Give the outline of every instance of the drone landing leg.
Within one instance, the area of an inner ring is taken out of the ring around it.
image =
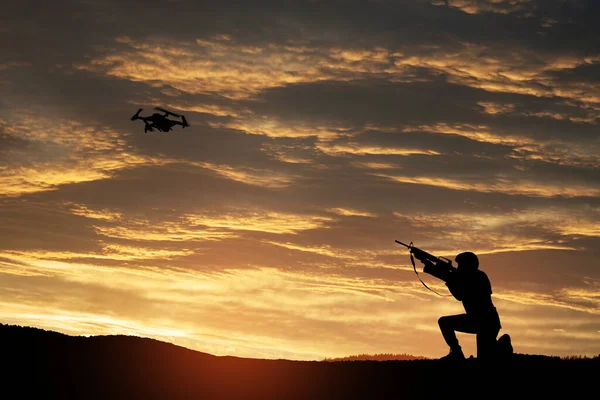
[[[149,131],[151,132],[153,131],[153,127],[152,124],[148,123],[144,118],[145,127],[144,130],[145,133]]]

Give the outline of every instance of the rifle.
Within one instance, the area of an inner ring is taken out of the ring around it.
[[[408,245],[395,239],[395,242],[401,244],[409,249],[412,264],[416,274],[418,274],[414,260],[414,257],[424,264],[423,272],[427,273],[445,282],[449,280],[451,275],[456,271],[456,267],[452,266],[452,261],[444,257],[437,257],[414,246],[412,242]],[[419,276],[419,279],[426,288],[433,291],[423,282]]]

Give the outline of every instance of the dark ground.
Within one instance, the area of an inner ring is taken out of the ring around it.
[[[352,399],[491,398],[495,399],[531,396],[535,398],[574,398],[579,395],[597,393],[597,378],[600,371],[600,357],[567,360],[556,357],[520,354],[493,365],[481,365],[476,358],[457,364],[434,360],[384,361],[303,361],[250,359],[214,356],[152,339],[121,335],[88,337],[70,336],[34,328],[0,324],[0,348],[2,359],[2,397],[15,399],[268,399]]]

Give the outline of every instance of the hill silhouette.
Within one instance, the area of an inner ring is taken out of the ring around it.
[[[85,337],[68,335],[36,328],[0,324],[0,348],[3,366],[2,393],[11,393],[10,398],[84,399],[416,399],[450,397],[459,399],[488,397],[497,398],[531,395],[537,398],[579,395],[596,392],[592,373],[600,371],[600,356],[592,358],[578,357],[564,358],[522,354],[516,354],[499,364],[485,365],[472,358],[457,365],[439,360],[359,361],[303,361],[254,359],[211,355],[153,339],[121,335]]]

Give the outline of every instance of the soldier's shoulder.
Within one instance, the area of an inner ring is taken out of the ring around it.
[[[477,275],[480,279],[489,279],[487,274],[483,271],[479,269],[475,271]]]

